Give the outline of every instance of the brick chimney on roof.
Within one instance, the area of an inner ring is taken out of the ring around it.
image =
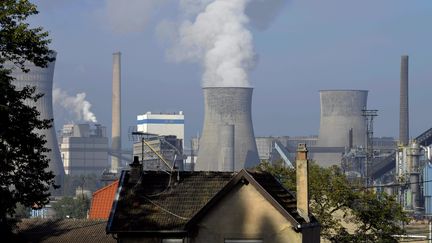
[[[296,160],[296,171],[297,203],[297,210],[300,216],[304,218],[306,222],[310,222],[309,213],[309,201],[308,178],[308,162],[307,153],[308,151],[305,143],[298,144]]]
[[[134,156],[134,159],[132,163],[130,165],[129,163],[130,169],[129,182],[132,183],[136,183],[139,181],[142,171],[142,165],[139,161],[139,157],[138,156]]]

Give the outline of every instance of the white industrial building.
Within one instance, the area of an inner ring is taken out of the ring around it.
[[[184,145],[184,115],[182,111],[178,113],[157,113],[159,114],[149,112],[137,116],[137,131],[139,132],[155,134],[159,135],[164,136],[172,135],[177,137],[177,139],[181,139]]]
[[[86,124],[67,124],[62,127],[60,149],[65,171],[65,174],[71,175],[92,174],[101,174],[104,170],[109,169],[108,150],[109,150],[108,139],[106,136],[106,128],[98,124],[94,125]]]

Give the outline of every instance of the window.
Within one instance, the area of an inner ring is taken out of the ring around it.
[[[263,240],[261,239],[225,239],[224,243],[263,243]]]
[[[183,239],[162,239],[162,243],[183,243]]]

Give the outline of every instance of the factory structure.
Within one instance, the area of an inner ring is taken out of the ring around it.
[[[177,139],[184,141],[184,115],[182,110],[177,113],[158,113],[156,114],[151,112],[147,112],[143,114],[137,116],[137,131],[139,132],[155,134],[164,135],[172,135],[177,137]]]
[[[198,155],[194,170],[197,171],[238,171],[244,168],[251,168],[259,164],[259,158],[253,130],[251,108],[253,88],[241,87],[207,87],[203,88],[204,94],[204,121],[202,135],[199,141],[199,148]]]
[[[111,173],[117,173],[122,166],[121,136],[121,52],[117,52],[113,54],[112,80],[112,118],[111,147],[112,151],[111,162]]]
[[[144,170],[161,170],[165,171],[180,170],[185,170],[185,164],[183,152],[184,142],[184,115],[182,111],[177,112],[179,113],[157,113],[147,112],[144,114],[137,116],[137,124],[136,131],[131,133],[134,137],[133,152],[133,157],[137,156],[142,164]],[[191,170],[189,165],[188,170]]]
[[[60,149],[64,167],[65,174],[70,175],[79,175],[92,174],[99,175],[110,168],[108,154],[109,147],[108,140],[106,136],[106,128],[98,124],[90,124],[87,123],[83,124],[65,124],[61,130]]]
[[[53,105],[52,92],[55,61],[49,63],[46,68],[37,67],[33,63],[27,62],[24,64],[29,71],[25,72],[18,68],[12,63],[6,63],[6,68],[12,69],[12,76],[16,79],[12,82],[19,91],[26,86],[34,86],[36,89],[36,93],[40,93],[44,95],[35,102],[28,100],[25,101],[27,105],[35,106],[40,115],[39,114],[40,119],[53,119]],[[42,134],[46,140],[45,147],[51,150],[47,154],[49,161],[49,165],[48,170],[53,171],[57,185],[63,185],[64,170],[60,154],[54,124],[50,129],[45,129],[37,132]],[[53,52],[53,57],[55,57],[57,53]]]
[[[204,121],[201,136],[193,139],[189,146],[185,141],[185,118],[182,111],[175,113],[160,113],[148,112],[138,115],[135,130],[127,135],[134,136],[133,155],[138,157],[143,170],[160,170],[170,173],[174,171],[218,171],[233,172],[255,167],[262,161],[281,164],[294,169],[297,144],[306,144],[311,158],[324,167],[339,165],[350,178],[361,178],[367,187],[379,186],[380,190],[396,195],[406,210],[415,214],[423,214],[432,215],[432,187],[425,182],[432,180],[431,148],[432,140],[432,128],[410,140],[409,130],[408,67],[408,56],[401,57],[400,91],[400,134],[399,138],[373,136],[373,122],[378,114],[378,110],[370,110],[367,105],[368,90],[319,90],[321,112],[319,132],[317,136],[297,136],[255,137],[252,122],[252,87],[204,87]],[[58,144],[54,128],[42,131],[47,141],[46,146],[52,150],[47,154],[50,159],[49,169],[55,173],[57,183],[61,184],[64,175],[101,174],[108,171],[114,176],[132,160],[124,155],[121,145],[121,53],[113,53],[113,76],[111,146],[106,135],[106,128],[97,124],[68,124],[63,127]],[[31,64],[27,65],[31,72],[25,73],[15,69],[12,74],[16,79],[15,84],[18,90],[27,85],[37,86],[35,91],[46,94],[34,104],[44,119],[53,119],[52,98],[52,86],[54,67],[53,61],[45,68],[38,68]]]

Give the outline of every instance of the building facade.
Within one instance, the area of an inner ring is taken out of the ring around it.
[[[137,131],[139,132],[155,134],[160,135],[173,135],[180,139],[184,141],[184,115],[182,111],[177,112],[179,113],[171,113],[173,114],[165,113],[160,113],[158,114],[150,112],[137,116]]]
[[[70,175],[93,174],[98,175],[110,167],[108,157],[108,153],[109,149],[108,140],[106,136],[106,128],[98,124],[94,125],[86,124],[65,124],[61,133],[61,140],[60,149],[66,174]]]

